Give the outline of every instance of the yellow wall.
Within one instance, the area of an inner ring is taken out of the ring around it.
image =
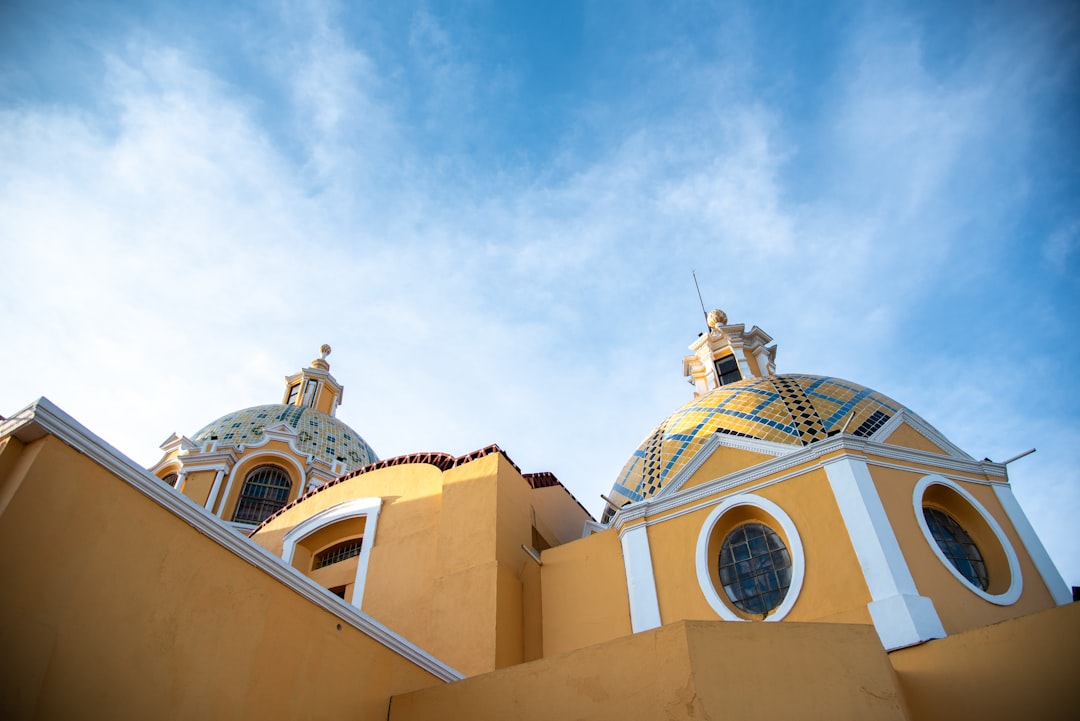
[[[544,648],[541,627],[541,580],[534,563],[521,547],[532,545],[532,489],[502,454],[494,453],[443,472],[427,464],[405,464],[376,470],[329,487],[275,518],[252,539],[280,556],[284,534],[292,527],[322,510],[354,498],[379,497],[383,503],[372,546],[362,607],[365,612],[468,676],[538,657]],[[320,541],[328,544],[340,539],[330,534]]]
[[[712,480],[717,479],[758,464],[773,458],[773,456],[724,446],[719,446],[694,474],[691,478],[687,479],[682,488],[693,487]]]
[[[0,718],[39,718],[262,718],[386,718],[389,695],[441,682],[216,543],[88,458],[50,436],[26,446],[8,442],[0,455],[0,486],[10,499],[0,518]]]
[[[631,630],[626,580],[620,544],[615,530],[607,530],[564,545],[545,550],[542,554],[543,651],[545,656],[551,656],[629,634]]]
[[[1080,649],[1076,646],[1080,635],[1080,605],[1076,603],[970,631],[891,653],[889,658],[896,671],[913,718],[922,721],[968,719],[1012,721],[1016,719],[1067,720],[1076,719],[1080,706]]]
[[[754,490],[754,494],[774,502],[789,515],[799,533],[806,556],[804,583],[798,599],[785,621],[824,621],[836,623],[872,623],[866,605],[871,600],[856,556],[824,470],[814,469],[801,476]],[[650,518],[648,533],[661,616],[664,623],[685,619],[711,620],[719,618],[706,601],[696,576],[696,548],[699,536],[709,514],[722,499],[739,491],[735,488],[704,502],[694,502],[699,509],[683,515],[683,508]],[[693,478],[711,471],[705,466]],[[726,598],[723,590],[719,589],[720,598]],[[779,532],[779,524],[769,523]]]
[[[933,443],[923,435],[910,426],[905,423],[901,423],[884,441],[884,443],[945,455],[946,451]]]
[[[748,624],[715,622],[684,622],[590,646],[568,653],[446,685],[393,697],[389,721],[433,721],[437,719],[505,720],[556,719],[637,719],[818,718],[863,720],[907,718],[893,672],[872,628],[821,624]]]
[[[998,522],[1017,554],[1023,580],[1023,591],[1017,603],[1001,607],[980,598],[954,577],[933,551],[927,538],[922,532],[915,514],[913,495],[915,485],[925,474],[871,465],[870,472],[920,594],[932,598],[944,629],[950,634],[1054,607],[1054,601],[1008,519],[991,487],[983,484],[959,482]],[[973,527],[967,527],[977,545],[986,550],[993,545],[988,538],[975,537]],[[995,569],[991,567],[991,577]]]

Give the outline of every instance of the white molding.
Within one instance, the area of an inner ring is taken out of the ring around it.
[[[927,543],[938,559],[945,567],[964,587],[984,600],[997,605],[1006,606],[1014,604],[1020,597],[1023,588],[1022,575],[1017,555],[1000,526],[990,513],[968,492],[958,484],[937,474],[931,474],[924,477],[916,484],[912,496],[915,515],[919,526]],[[1000,594],[993,595],[973,584],[948,560],[930,531],[923,512],[923,504],[926,491],[933,485],[940,485],[948,488],[957,494],[977,512],[990,529],[1006,555],[1010,576],[1010,587]]]
[[[582,538],[608,530],[609,526],[590,519],[584,522],[581,537]]]
[[[944,638],[946,634],[930,599],[919,595],[915,583],[865,462],[857,459],[841,458],[825,464],[825,470],[872,599],[868,607],[878,635],[887,651],[914,645],[935,638]]]
[[[1004,465],[987,461],[970,461],[940,454],[897,446],[847,434],[842,434],[795,449],[793,452],[684,490],[678,490],[669,495],[662,494],[622,506],[611,519],[610,526],[617,528],[649,516],[659,515],[702,500],[735,487],[799,466],[808,465],[825,456],[841,451],[862,455],[871,455],[912,464],[918,464],[946,470],[1000,478],[1001,483],[1006,482],[1006,470]],[[927,469],[909,466],[890,465],[880,460],[863,458],[867,463],[925,474]],[[825,466],[826,460],[798,472],[798,475]],[[791,477],[770,479],[759,488]],[[998,481],[970,481],[992,484]]]
[[[695,567],[699,585],[708,603],[721,618],[727,621],[748,621],[730,609],[720,596],[720,592],[713,583],[710,568],[717,560],[709,556],[709,544],[715,528],[724,515],[738,507],[751,507],[759,509],[779,524],[786,538],[792,566],[792,574],[790,586],[782,602],[764,620],[768,622],[780,621],[791,611],[798,599],[805,576],[806,560],[801,538],[793,521],[777,504],[762,497],[750,494],[741,494],[727,498],[719,503],[706,519],[699,534],[695,558]]]
[[[351,605],[361,609],[371,549],[375,542],[377,523],[383,500],[377,496],[350,500],[328,508],[306,519],[289,530],[284,536],[282,555],[283,561],[291,566],[296,546],[305,538],[320,529],[342,520],[359,517],[366,517],[361,550],[358,559]]]
[[[707,437],[702,447],[694,455],[652,498],[660,498],[672,495],[678,492],[689,478],[693,476],[716,450],[725,447],[748,451],[776,457],[789,455],[798,451],[801,447],[792,446],[776,442],[753,438],[746,438],[715,432]]]
[[[902,421],[933,444],[939,447],[950,457],[970,461],[974,461],[973,457],[968,454],[949,440],[935,428],[915,413],[909,409],[903,407],[872,436],[876,437],[888,426],[891,421],[899,416]],[[889,431],[889,435],[899,427],[899,422]],[[881,436],[882,442],[886,441],[888,436]]]
[[[225,472],[223,468],[216,471],[215,479],[211,488],[204,506],[206,510],[211,511],[220,489],[221,482]]]
[[[627,529],[619,535],[621,545],[627,584],[632,631],[636,633],[661,626],[661,620],[646,526],[642,524]]]
[[[1053,562],[1014,495],[1011,485],[995,485],[994,490],[1007,516],[1056,604],[1061,605],[1072,603],[1072,592]]]
[[[84,427],[46,398],[40,399],[0,424],[0,438],[12,435],[26,444],[50,434],[80,452],[130,486],[230,552],[259,569],[301,596],[442,681],[449,682],[464,679],[462,674],[304,576],[277,557],[240,534],[230,530],[206,510],[172,489]]]

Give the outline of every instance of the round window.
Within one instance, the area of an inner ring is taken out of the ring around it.
[[[721,584],[731,602],[739,609],[750,614],[766,614],[779,606],[785,597],[791,584],[792,572],[791,556],[779,535],[766,525],[759,523],[747,523],[739,526],[729,533],[723,542],[719,559],[719,573]]]
[[[979,549],[966,531],[951,515],[940,509],[929,506],[923,506],[923,513],[928,527],[941,552],[957,571],[973,585],[985,591],[989,588],[989,579],[985,562]]]

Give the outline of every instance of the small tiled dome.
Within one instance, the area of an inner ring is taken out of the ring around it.
[[[227,414],[204,427],[192,439],[198,443],[216,439],[221,446],[249,445],[261,442],[264,427],[283,421],[298,431],[297,448],[300,452],[311,454],[331,465],[340,458],[349,471],[368,465],[378,460],[376,454],[359,434],[336,418],[311,408],[292,405],[272,404],[257,406]]]
[[[798,446],[807,445],[842,430],[855,435],[869,436],[903,407],[897,402],[869,388],[837,378],[809,375],[787,374],[745,380],[720,387],[695,399],[670,415],[649,434],[625,465],[612,490],[611,499],[617,503],[640,501],[656,494],[696,453],[714,432]]]

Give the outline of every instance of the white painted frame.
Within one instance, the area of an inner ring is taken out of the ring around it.
[[[659,627],[662,622],[659,607],[646,524],[642,523],[622,530],[619,535],[626,577],[632,632],[636,633]]]
[[[287,532],[283,541],[282,560],[291,567],[296,547],[303,539],[323,528],[342,520],[364,516],[366,520],[361,551],[358,559],[351,604],[361,610],[371,549],[374,544],[378,518],[381,509],[382,499],[378,497],[370,497],[350,500],[328,508],[301,522]]]
[[[786,538],[792,565],[792,578],[788,591],[780,605],[763,620],[770,622],[781,621],[791,610],[799,598],[805,575],[805,555],[800,536],[792,519],[777,504],[762,497],[750,494],[740,494],[723,500],[708,516],[699,535],[696,552],[696,569],[699,585],[708,603],[721,618],[727,621],[745,621],[750,620],[737,615],[721,598],[719,589],[714,586],[710,570],[713,560],[709,556],[710,539],[716,527],[724,515],[740,507],[751,507],[759,510],[774,520],[781,528]]]
[[[303,468],[295,458],[283,452],[271,449],[265,449],[249,456],[242,457],[229,474],[228,480],[225,485],[224,493],[218,498],[216,506],[216,515],[221,518],[235,481],[241,470],[244,477],[241,481],[241,491],[248,475],[260,465],[275,465],[264,459],[272,458],[287,462],[297,472],[297,480],[295,486],[295,494],[291,488],[286,504],[304,495],[307,479]],[[226,522],[232,523],[230,519]],[[233,511],[235,515],[235,506]]]
[[[824,468],[871,597],[867,607],[879,637],[886,651],[912,646],[933,639],[946,637],[946,633],[931,599],[920,595],[868,468],[865,460],[844,457],[825,463]]]
[[[1020,597],[1023,587],[1021,570],[1016,552],[1004,533],[1001,527],[988,511],[968,492],[958,484],[937,474],[924,476],[916,485],[913,494],[913,503],[917,521],[926,541],[937,558],[963,586],[984,600],[997,605],[1006,606],[1014,604]],[[933,536],[925,519],[923,511],[924,496],[928,489],[935,485],[943,486],[953,491],[974,509],[988,526],[1005,553],[1007,559],[1010,576],[1010,586],[1001,594],[993,595],[973,584],[962,574],[944,554]]]

